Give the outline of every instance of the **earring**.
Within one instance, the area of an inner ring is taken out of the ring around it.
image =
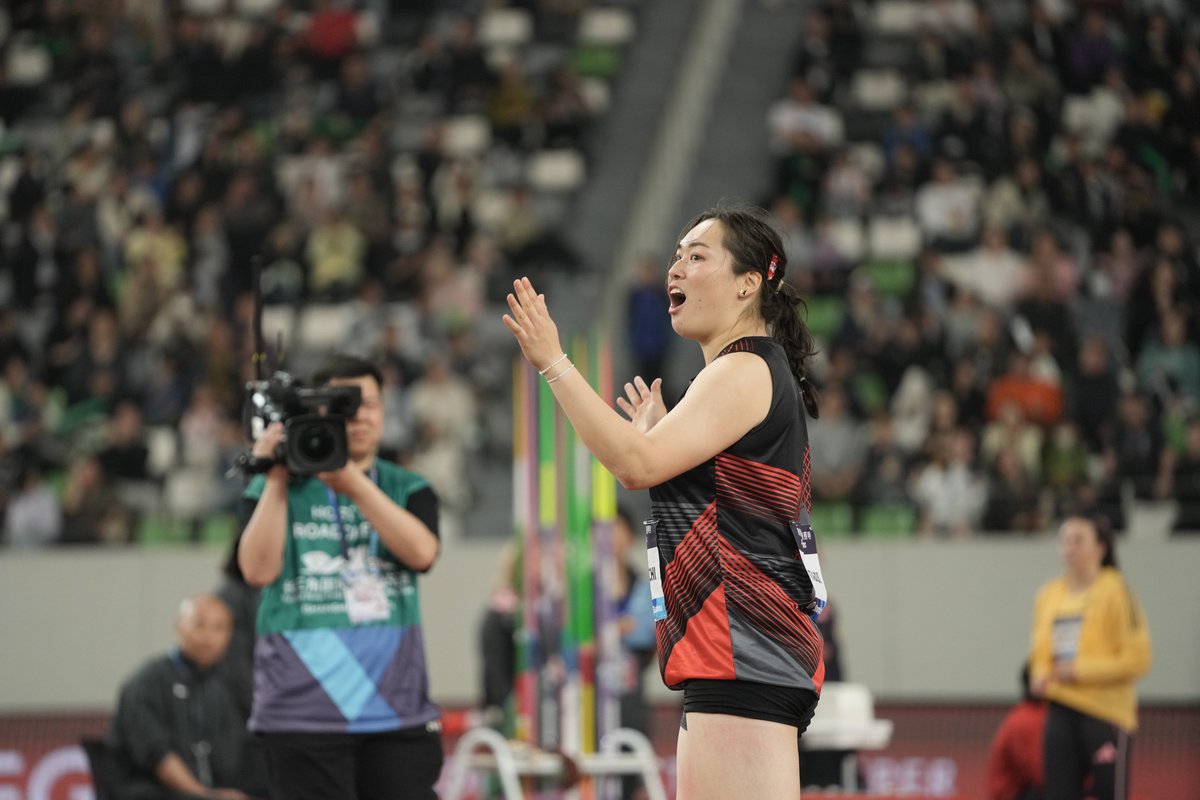
[[[740,292],[739,296],[744,298],[747,294],[747,290],[743,288]]]

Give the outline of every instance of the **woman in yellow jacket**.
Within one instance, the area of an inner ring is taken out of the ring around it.
[[[1125,800],[1128,796],[1130,756],[1129,740],[1137,725],[1134,681],[1148,671],[1151,661],[1150,637],[1142,610],[1117,568],[1113,535],[1108,527],[1078,516],[1066,519],[1060,529],[1060,551],[1067,570],[1063,576],[1047,583],[1038,594],[1035,606],[1031,667],[1031,690],[1050,701],[1044,739],[1045,800],[1082,800],[1086,781],[1090,776],[1089,795],[1097,800]]]

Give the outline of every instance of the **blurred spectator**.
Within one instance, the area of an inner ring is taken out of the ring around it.
[[[929,163],[934,153],[934,140],[929,130],[911,105],[902,102],[894,109],[891,122],[884,132],[881,143],[888,166],[895,164],[898,150],[905,145],[916,158],[919,165],[923,167]]]
[[[666,290],[663,267],[653,257],[645,257],[638,263],[634,283],[629,290],[627,320],[629,343],[633,359],[633,374],[639,375],[651,383],[656,377],[666,379],[664,365],[667,352],[674,337],[669,311],[669,300]],[[663,396],[674,399],[675,394],[667,387]]]
[[[1090,456],[1087,446],[1080,438],[1078,430],[1075,425],[1068,421],[1062,421],[1055,427],[1046,441],[1042,455],[1042,477],[1046,485],[1061,497],[1067,496],[1078,486],[1089,478]]]
[[[986,304],[1002,311],[1008,311],[1029,280],[1029,269],[1025,259],[1008,245],[1005,231],[999,227],[990,227],[984,230],[980,246],[961,255],[945,258],[942,274],[948,282],[963,291],[973,294]]]
[[[1096,84],[1107,69],[1117,62],[1118,55],[1116,45],[1110,33],[1103,11],[1095,8],[1084,9],[1079,27],[1068,43],[1067,74],[1069,92],[1085,93]]]
[[[621,650],[620,724],[651,737],[651,709],[645,693],[645,677],[650,664],[656,664],[656,637],[649,582],[644,569],[635,569],[632,562],[635,540],[640,531],[635,531],[634,522],[628,509],[618,508],[612,527],[612,554],[610,598],[617,621]],[[643,782],[639,779],[624,779],[622,783],[622,797],[627,800],[639,797],[634,790]]]
[[[1118,227],[1107,239],[1107,243],[1097,253],[1089,283],[1091,292],[1094,296],[1111,299],[1122,304],[1129,298],[1134,284],[1144,268],[1144,259],[1138,251],[1128,230]]]
[[[1108,437],[1115,420],[1120,392],[1117,378],[1105,340],[1101,336],[1093,335],[1084,339],[1080,347],[1078,373],[1070,384],[1071,392],[1068,401],[1068,415],[1079,427],[1081,435],[1091,451],[1098,452]]]
[[[1196,534],[1200,532],[1200,418],[1195,418],[1188,423],[1184,435],[1184,444],[1182,452],[1177,455],[1173,451],[1168,451],[1168,469],[1166,473],[1168,479],[1161,491],[1162,496],[1174,498],[1178,504],[1178,511],[1174,525],[1174,531]]]
[[[1061,387],[1035,377],[1031,372],[1031,358],[1018,350],[1009,354],[1007,370],[991,382],[987,394],[986,419],[995,420],[1004,404],[1011,400],[1023,411],[1026,419],[1038,425],[1050,425],[1058,420],[1062,412],[1063,400]]]
[[[983,212],[984,222],[988,229],[999,228],[1006,232],[1012,241],[1021,246],[1028,246],[1036,230],[1044,224],[1050,212],[1050,197],[1042,184],[1042,169],[1034,158],[1025,157],[1016,163],[1014,172],[1005,174],[993,181],[984,202]]]
[[[17,473],[15,487],[9,498],[5,511],[4,528],[5,540],[10,547],[22,549],[40,547],[57,543],[62,533],[63,522],[60,502],[54,491],[44,480],[42,467],[32,460],[26,460]]]
[[[1029,473],[1022,467],[1020,458],[1014,448],[1003,448],[996,454],[990,466],[986,501],[980,525],[981,531],[991,533],[1031,533],[1039,531],[1043,528],[1037,487]]]
[[[887,506],[908,505],[910,501],[908,495],[908,455],[895,441],[891,417],[882,413],[874,419],[871,428],[871,441],[864,458],[864,468],[855,492],[856,505],[861,509],[870,506]],[[829,677],[827,671],[827,680],[841,680]]]
[[[1012,107],[1028,109],[1044,124],[1051,120],[1051,114],[1057,112],[1061,89],[1059,81],[1052,67],[1039,60],[1033,48],[1027,41],[1018,38],[1010,41],[1008,57],[1001,81],[1007,101]]]
[[[178,797],[247,800],[253,795],[266,797],[265,764],[254,764],[248,758],[248,738],[232,695],[213,670],[225,654],[233,627],[229,608],[214,595],[198,595],[182,602],[176,621],[177,645],[168,654],[149,661],[122,686],[108,739],[113,755],[120,796],[154,798]]]
[[[1159,320],[1158,336],[1143,349],[1137,361],[1138,382],[1147,390],[1163,400],[1175,395],[1191,398],[1192,405],[1200,403],[1200,350],[1194,342],[1188,340],[1187,321],[1182,308],[1176,307],[1166,312]]]
[[[1123,396],[1119,403],[1117,420],[1104,449],[1105,475],[1117,485],[1127,483],[1131,485],[1136,496],[1142,499],[1151,499],[1154,495],[1154,487],[1161,470],[1165,470],[1167,462],[1164,458],[1164,440],[1159,426],[1152,421],[1150,404],[1145,395],[1137,392]]]
[[[106,476],[120,480],[144,480],[148,478],[148,449],[143,428],[141,411],[133,401],[122,401],[114,410],[111,420],[107,426],[103,445],[97,454],[97,458]]]
[[[849,500],[862,474],[868,443],[866,436],[860,424],[849,415],[847,392],[841,385],[832,384],[822,387],[821,417],[813,422],[809,431],[813,457],[811,480],[815,497],[826,500]]]
[[[494,84],[494,75],[486,60],[476,37],[476,28],[472,19],[464,15],[458,15],[453,22],[447,52],[449,63],[449,81],[447,101],[449,108],[456,111],[480,111],[483,104],[485,94]]]
[[[915,197],[915,209],[917,222],[927,242],[936,248],[947,251],[961,251],[969,248],[978,231],[979,223],[979,193],[975,188],[960,180],[953,163],[945,159],[938,159],[933,162],[931,179],[917,190]]]
[[[820,184],[831,150],[842,142],[842,121],[838,112],[818,102],[812,86],[802,78],[794,78],[790,81],[788,96],[772,105],[767,114],[767,126],[772,150],[777,158],[776,181],[779,193],[788,195],[805,210],[815,209]]]
[[[69,471],[62,498],[63,525],[62,544],[122,544],[132,541],[132,519],[130,513],[122,504],[97,459],[91,455],[75,460]]]
[[[434,353],[426,363],[424,374],[412,384],[409,394],[410,404],[418,426],[431,425],[451,439],[458,447],[466,447],[474,442],[476,434],[473,423],[476,418],[477,404],[475,396],[468,384],[451,370],[447,353]]]
[[[984,426],[980,450],[984,464],[990,464],[1003,452],[1008,451],[1015,457],[1022,473],[1032,479],[1040,478],[1043,443],[1043,434],[1039,427],[1026,421],[1021,405],[1009,399],[1001,405],[995,418]]]
[[[330,208],[318,223],[309,236],[306,248],[306,257],[309,263],[309,287],[311,298],[322,301],[343,301],[350,297],[355,286],[363,279],[367,245],[366,238],[347,218],[342,207]]]
[[[851,159],[845,152],[833,156],[833,161],[825,175],[822,187],[822,196],[821,205],[825,212],[836,218],[845,217],[859,218],[869,210],[872,197],[871,181],[860,164]]]
[[[912,493],[920,512],[918,526],[919,534],[926,537],[940,535],[963,539],[976,529],[986,501],[986,484],[976,468],[973,436],[968,431],[960,430],[951,436],[937,439],[932,461],[916,473]]]
[[[594,111],[581,88],[578,75],[569,65],[564,64],[556,68],[551,75],[546,94],[540,105],[540,115],[544,129],[542,145],[546,147],[565,147],[582,148],[585,143],[583,137],[589,123],[594,115]]]
[[[1031,694],[1028,662],[1021,671],[1022,696],[1019,703],[1006,713],[989,746],[986,771],[987,800],[1043,800],[1043,733],[1046,717],[1046,703]]]

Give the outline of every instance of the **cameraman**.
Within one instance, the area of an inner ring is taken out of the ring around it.
[[[380,371],[367,361],[340,355],[327,360],[313,377],[316,385],[359,387],[362,402],[347,423],[349,462],[339,470],[307,477],[290,476],[285,466],[277,463],[251,482],[244,495],[253,508],[238,546],[238,562],[248,583],[263,587],[257,621],[254,698],[249,728],[262,735],[267,752],[275,800],[330,800],[435,799],[434,787],[442,765],[439,712],[429,698],[416,576],[430,568],[438,553],[437,498],[425,479],[377,456],[383,428]],[[261,464],[276,457],[285,427],[273,422],[253,445],[252,459]]]

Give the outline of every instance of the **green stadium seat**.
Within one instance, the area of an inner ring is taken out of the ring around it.
[[[203,544],[212,545],[228,546],[233,540],[236,529],[236,517],[232,514],[219,514],[203,519],[200,530],[200,540]]]
[[[53,492],[55,496],[61,502],[64,496],[69,476],[67,471],[63,470],[53,470],[43,474],[43,479],[46,484]]]
[[[879,538],[898,538],[910,536],[916,531],[916,510],[910,505],[873,505],[864,509],[860,526],[864,536]]]
[[[881,295],[900,298],[906,297],[911,291],[916,279],[916,268],[912,262],[905,260],[873,260],[862,267],[871,280],[875,288]]]
[[[873,373],[863,372],[855,376],[850,387],[851,393],[867,416],[873,416],[886,410],[890,399],[888,393],[886,385],[880,375]]]
[[[189,528],[185,523],[162,514],[147,514],[138,522],[136,538],[137,542],[144,546],[153,546],[174,545],[188,542],[190,537]]]
[[[621,66],[621,52],[616,46],[596,43],[580,44],[574,51],[572,58],[572,65],[574,70],[579,77],[588,77],[609,79],[614,78]]]
[[[848,503],[840,502],[814,502],[812,506],[812,527],[818,538],[818,543],[822,538],[841,537],[852,533],[854,529],[852,508]]]
[[[841,324],[845,309],[844,300],[840,297],[828,295],[816,295],[806,299],[807,311],[806,324],[813,336],[819,339],[827,339],[837,331]]]

